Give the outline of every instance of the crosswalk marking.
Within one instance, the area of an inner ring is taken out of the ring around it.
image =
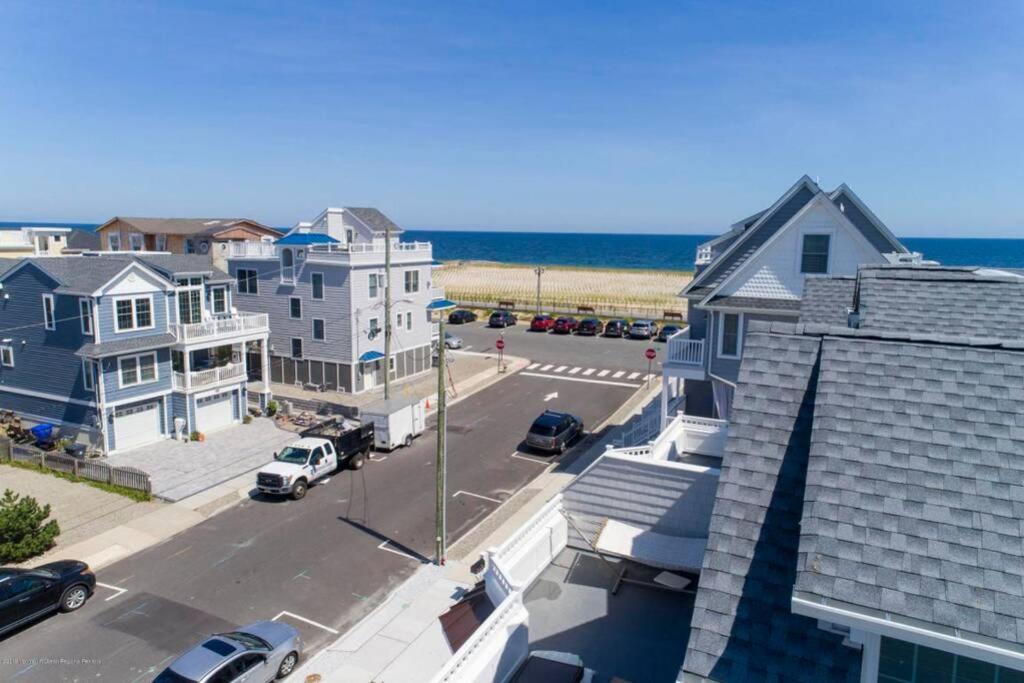
[[[552,364],[547,364],[540,368],[541,371],[546,371],[550,370],[553,366]]]
[[[534,363],[525,368],[528,370],[533,370],[539,367],[541,363]]]
[[[633,372],[626,378],[629,380],[633,380],[637,378],[641,373],[637,372]]]
[[[597,376],[600,377],[604,377],[610,373],[610,371],[606,369],[600,371]]]
[[[568,366],[563,365],[556,368],[555,368],[554,372],[556,373],[560,373],[564,371]]]
[[[612,376],[613,379],[617,379],[621,377],[625,374],[625,371],[619,371],[615,372]]]
[[[587,368],[582,374],[585,376],[589,376],[595,372],[595,368]]]
[[[575,367],[570,370],[568,374],[573,375],[578,373],[583,369],[579,367]]]

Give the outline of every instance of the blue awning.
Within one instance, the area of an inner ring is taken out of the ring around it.
[[[433,301],[427,305],[427,310],[430,311],[441,310],[454,308],[458,305],[451,300],[445,299],[439,299]]]
[[[371,362],[377,360],[383,359],[385,357],[384,354],[377,351],[369,351],[362,354],[359,358],[359,362]]]

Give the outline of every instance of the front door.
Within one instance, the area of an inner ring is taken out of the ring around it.
[[[376,385],[376,379],[377,373],[380,367],[380,361],[373,361],[373,362],[363,364],[362,368],[363,372],[364,389],[368,390],[373,389]]]

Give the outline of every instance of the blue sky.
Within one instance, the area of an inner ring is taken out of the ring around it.
[[[636,2],[397,3],[385,2],[8,2],[0,10],[0,220],[102,221],[113,215],[248,216],[279,226],[310,218],[326,205],[376,205],[405,227],[711,233],[770,202],[805,172],[830,187],[844,180],[900,235],[1024,236],[1024,3]]]

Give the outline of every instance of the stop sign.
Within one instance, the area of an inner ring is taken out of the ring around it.
[[[645,355],[648,360],[653,360],[656,356],[656,352],[654,348],[649,348],[645,351]]]
[[[498,350],[503,350],[505,346],[505,343],[503,339],[500,339],[496,341],[495,345]]]

